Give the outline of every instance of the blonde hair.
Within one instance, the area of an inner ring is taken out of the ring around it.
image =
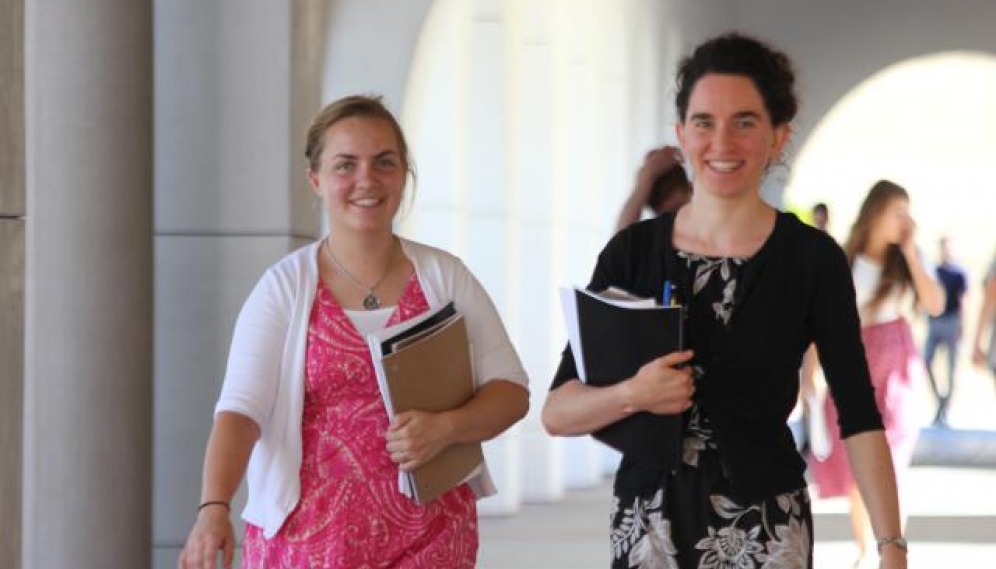
[[[324,133],[337,122],[349,118],[356,117],[382,119],[389,123],[395,135],[401,160],[407,172],[414,173],[414,168],[411,162],[407,142],[400,125],[395,117],[384,105],[380,96],[353,95],[339,99],[329,104],[318,113],[308,130],[306,139],[305,156],[312,171],[318,171],[320,164],[320,159],[324,146]]]

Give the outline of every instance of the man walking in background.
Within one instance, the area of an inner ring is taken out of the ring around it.
[[[964,271],[953,259],[950,242],[947,237],[942,237],[939,242],[940,250],[940,262],[936,268],[936,274],[946,293],[946,302],[944,312],[938,316],[929,318],[924,354],[932,389],[938,401],[938,406],[933,422],[934,426],[947,427],[947,412],[954,386],[958,352],[963,326],[962,303],[967,287],[967,279]],[[933,360],[938,346],[945,346],[947,358],[947,366],[946,389],[942,385],[933,368]]]

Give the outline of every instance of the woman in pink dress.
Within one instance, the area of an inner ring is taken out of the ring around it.
[[[308,177],[317,196],[323,201],[332,231],[323,239],[292,253],[268,269],[249,296],[236,323],[224,382],[206,452],[200,508],[178,565],[182,569],[213,569],[219,553],[230,568],[235,544],[229,503],[243,477],[247,478],[248,500],[242,515],[246,522],[242,567],[247,568],[473,568],[478,544],[475,499],[495,492],[486,465],[464,482],[423,506],[398,491],[398,471],[417,469],[452,444],[490,440],[524,417],[528,407],[527,376],[487,293],[459,259],[443,251],[395,236],[393,226],[411,167],[405,138],[396,120],[377,98],[354,96],[335,101],[320,112],[307,135]],[[450,302],[464,317],[473,348],[476,394],[462,406],[439,414],[414,410],[387,416],[364,336]]]
[[[903,188],[884,179],[873,186],[862,205],[844,248],[851,265],[862,326],[862,336],[878,406],[882,416],[900,489],[911,461],[919,430],[913,407],[914,389],[927,372],[915,344],[907,318],[918,307],[933,315],[939,314],[944,308],[944,291],[922,259],[914,242],[915,225],[909,211],[909,196]],[[832,429],[832,448],[825,460],[810,460],[817,492],[822,497],[848,496],[851,520],[859,551],[856,567],[876,566],[877,559],[872,555],[875,541],[865,506],[858,493],[849,466],[848,457],[836,429]],[[823,403],[828,424],[837,423],[836,409],[829,396]]]

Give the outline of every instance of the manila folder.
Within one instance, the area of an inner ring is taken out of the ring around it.
[[[383,366],[391,399],[395,413],[413,409],[432,412],[439,412],[459,407],[474,396],[473,369],[465,320],[462,315],[458,315],[435,332],[402,349],[383,357]],[[411,472],[416,500],[421,504],[425,504],[466,479],[484,460],[481,443],[462,443],[449,446],[430,461]]]

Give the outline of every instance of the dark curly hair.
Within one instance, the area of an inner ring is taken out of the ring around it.
[[[778,126],[790,123],[798,112],[798,100],[794,90],[795,76],[792,63],[785,54],[756,39],[734,32],[729,32],[702,43],[691,54],[680,62],[676,80],[676,104],[679,121],[684,122],[691,93],[699,79],[708,74],[725,74],[751,78],[762,97],[773,124]]]

